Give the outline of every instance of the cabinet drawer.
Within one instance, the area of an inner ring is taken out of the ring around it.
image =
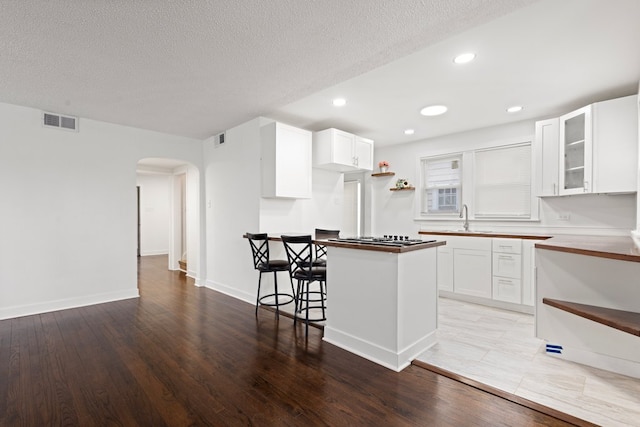
[[[517,279],[521,279],[522,260],[521,255],[502,253],[493,253],[493,276],[507,277]]]
[[[496,300],[520,304],[521,302],[521,282],[519,279],[515,279],[499,277],[493,277],[493,299]]]
[[[521,239],[507,239],[493,238],[493,252],[509,253],[516,254],[521,254],[522,248]]]

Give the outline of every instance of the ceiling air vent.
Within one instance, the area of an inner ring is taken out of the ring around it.
[[[64,116],[52,113],[44,112],[43,115],[43,126],[46,127],[55,128],[74,131],[78,131],[78,120],[76,117],[68,116]]]

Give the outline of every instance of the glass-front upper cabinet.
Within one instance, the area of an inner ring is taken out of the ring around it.
[[[560,117],[560,129],[559,186],[559,194],[577,194],[591,191],[592,159],[592,124],[591,105]]]

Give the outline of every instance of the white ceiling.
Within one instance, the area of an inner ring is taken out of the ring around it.
[[[313,130],[334,126],[375,139],[377,144],[391,144],[512,121],[561,113],[591,101],[635,92],[640,78],[640,1],[636,0],[349,0],[302,1],[298,0],[122,1],[0,0],[0,101],[51,111],[202,139],[261,115]],[[418,110],[429,103],[446,103],[451,110],[444,116],[429,119],[418,115]],[[466,50],[474,50],[479,58],[467,66],[453,66],[452,56]],[[329,104],[334,95],[346,96],[348,104],[339,111]],[[517,102],[526,108],[518,115],[507,116],[503,109]],[[401,133],[408,126],[417,130],[411,138]]]

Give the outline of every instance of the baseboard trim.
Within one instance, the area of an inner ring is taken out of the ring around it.
[[[91,295],[86,296],[38,303],[20,306],[9,307],[0,309],[0,320],[39,314],[55,311],[63,310],[111,302],[121,300],[135,298],[139,298],[139,292],[137,286],[133,289]]]
[[[204,287],[217,291],[248,303],[255,305],[255,294],[251,294],[246,292],[240,291],[238,289],[230,287],[214,281],[210,280],[206,280],[204,283]]]

